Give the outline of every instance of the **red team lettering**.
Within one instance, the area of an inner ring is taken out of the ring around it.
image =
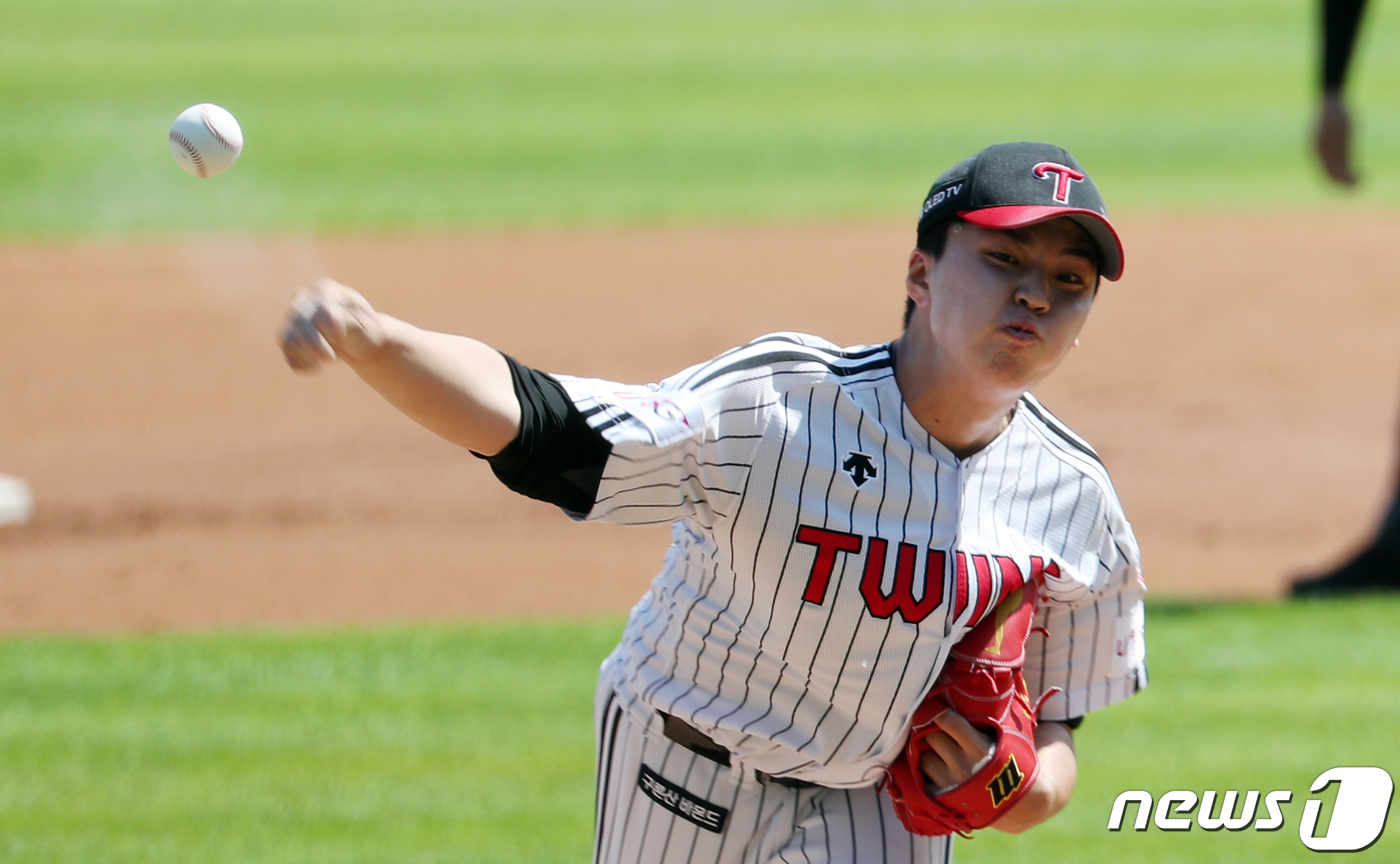
[[[943,588],[949,553],[944,550],[928,549],[925,558],[922,596],[916,599],[914,580],[918,551],[912,544],[898,543],[895,556],[893,585],[887,595],[882,588],[888,561],[888,540],[804,525],[799,527],[795,537],[796,542],[817,547],[803,596],[804,601],[817,605],[824,605],[839,552],[856,553],[866,550],[859,590],[871,615],[885,620],[897,613],[908,623],[917,624],[944,603]],[[1000,598],[1023,586],[1027,578],[1013,558],[1002,555],[971,554],[954,551],[954,619],[962,614],[972,596],[970,578],[976,578],[976,607],[971,620],[979,620],[992,601],[993,561],[1001,574]],[[1031,580],[1047,575],[1059,577],[1058,564],[1033,555],[1030,560]]]
[[[803,599],[807,602],[821,605],[824,601],[829,579],[834,567],[837,551],[859,552],[862,547],[864,538],[858,535],[807,526],[800,526],[796,536],[796,542],[818,546],[818,550],[811,571]]]
[[[881,588],[887,560],[887,541],[881,538],[870,538],[861,585],[861,592],[872,615],[879,618],[890,618],[897,610],[908,623],[918,623],[941,604],[943,575],[946,557],[942,550],[929,550],[926,557],[923,596],[921,600],[914,600],[914,577],[917,549],[912,544],[900,543],[897,548],[894,583],[890,595],[883,594]]]

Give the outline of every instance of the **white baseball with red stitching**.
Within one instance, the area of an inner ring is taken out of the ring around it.
[[[231,113],[219,106],[208,103],[201,103],[186,109],[178,115],[169,133],[170,149],[175,160],[186,172],[199,177],[211,177],[226,171],[239,158],[243,145],[243,136],[240,126]]]

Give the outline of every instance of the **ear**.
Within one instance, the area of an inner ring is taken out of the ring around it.
[[[937,264],[933,256],[916,247],[910,254],[906,279],[906,291],[917,307],[924,307],[928,306],[931,290],[931,279],[933,271]]]

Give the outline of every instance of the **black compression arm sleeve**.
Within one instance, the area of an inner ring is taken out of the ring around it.
[[[557,505],[571,515],[583,517],[592,509],[603,470],[612,448],[601,434],[590,428],[558,381],[507,356],[515,392],[521,407],[521,428],[517,437],[504,450],[488,459],[493,471],[505,486],[523,495]]]
[[[1367,0],[1322,0],[1323,55],[1322,60],[1322,85],[1325,92],[1339,92],[1344,85],[1361,20]]]

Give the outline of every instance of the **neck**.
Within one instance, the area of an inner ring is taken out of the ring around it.
[[[973,377],[954,367],[931,339],[919,339],[911,326],[895,343],[895,373],[901,394],[911,413],[923,428],[959,458],[966,458],[979,451],[997,437],[1008,425],[1021,392],[988,391],[985,384],[974,381]]]

